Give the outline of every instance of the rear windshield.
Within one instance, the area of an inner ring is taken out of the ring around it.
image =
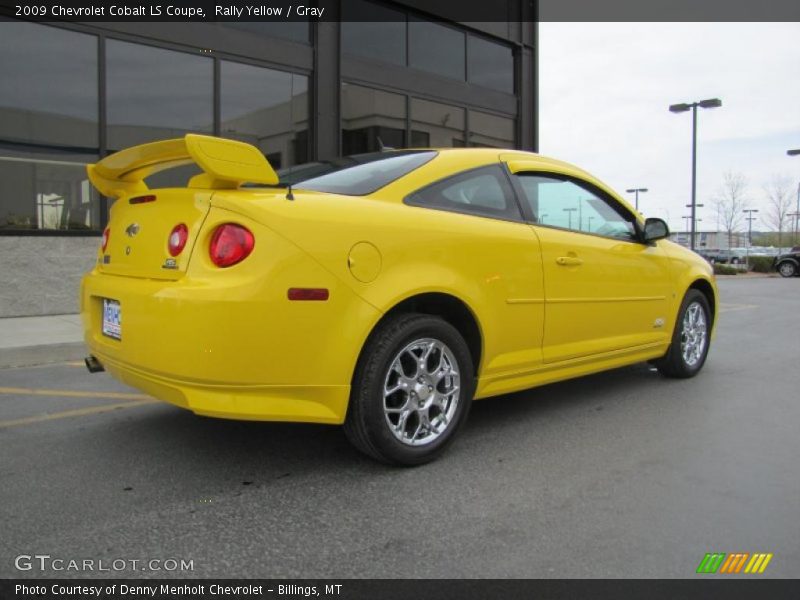
[[[299,189],[350,195],[366,195],[374,192],[405,175],[433,159],[438,154],[434,151],[393,151],[356,155],[330,161],[311,163],[278,171],[281,186],[290,185]]]

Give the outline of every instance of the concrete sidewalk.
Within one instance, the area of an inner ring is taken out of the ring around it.
[[[5,318],[0,318],[0,368],[18,366],[25,366],[82,359],[86,353],[82,335],[82,327],[79,315],[54,315],[50,316]]]

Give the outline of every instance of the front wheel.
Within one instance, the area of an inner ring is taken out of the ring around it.
[[[474,390],[474,371],[469,349],[458,331],[443,319],[423,314],[402,314],[390,318],[376,329],[365,346],[355,374],[344,432],[357,449],[382,462],[408,466],[422,464],[436,458],[452,440],[467,418]]]
[[[797,273],[797,269],[793,262],[785,261],[780,263],[778,267],[778,271],[782,277],[787,277],[785,278],[793,277]]]
[[[654,362],[657,368],[662,375],[673,378],[687,378],[692,377],[698,373],[704,365],[709,349],[711,326],[711,313],[708,301],[704,294],[695,289],[690,289],[686,294],[682,302],[669,350],[664,357]]]

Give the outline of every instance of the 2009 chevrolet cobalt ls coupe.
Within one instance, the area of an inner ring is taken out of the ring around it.
[[[242,142],[189,134],[183,139],[157,142],[124,150],[88,167],[90,179],[100,192],[115,199],[94,268],[82,281],[82,313],[91,370],[106,369],[117,378],[156,397],[201,414],[225,418],[342,424],[349,439],[362,451],[384,462],[411,465],[431,460],[450,443],[467,418],[471,401],[642,361],[652,361],[666,377],[692,377],[704,366],[717,309],[717,292],[711,268],[701,257],[666,240],[669,231],[662,219],[643,219],[610,189],[577,167],[530,153],[495,149],[391,150],[298,167],[280,179],[259,150]],[[194,162],[202,171],[181,188],[149,189],[144,180],[157,171]]]

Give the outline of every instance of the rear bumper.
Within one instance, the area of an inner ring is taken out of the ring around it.
[[[124,363],[118,362],[100,353],[95,353],[104,368],[117,379],[156,398],[204,416],[242,420],[280,421],[340,424],[344,421],[350,390],[350,385],[305,386],[255,385],[234,386],[230,385],[211,385],[202,383],[182,381],[145,371]]]
[[[380,313],[303,252],[264,228],[256,231],[258,241],[251,257],[232,268],[220,270],[195,251],[185,276],[175,282],[104,274],[94,269],[82,279],[81,308],[85,341],[90,351],[114,377],[157,398],[204,415],[239,419],[342,423],[346,413],[352,374],[363,343]],[[103,297],[120,302],[121,340],[102,335],[102,311]],[[291,287],[326,287],[331,292],[328,301],[288,301],[287,290]]]

